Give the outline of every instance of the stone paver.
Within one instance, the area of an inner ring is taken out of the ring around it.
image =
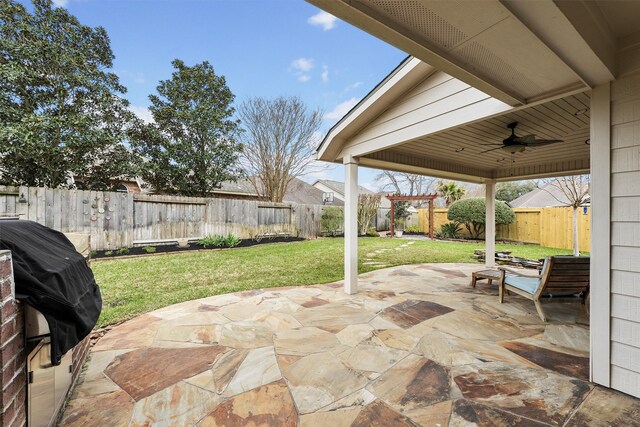
[[[344,295],[340,283],[250,291],[182,303],[149,313],[113,328],[94,346],[86,367],[60,422],[61,426],[107,425],[120,426],[156,425],[243,426],[502,426],[627,426],[640,425],[640,400],[588,383],[589,321],[579,304],[548,303],[545,309],[551,320],[541,323],[531,302],[513,295],[505,304],[497,304],[497,288],[482,284],[475,289],[468,287],[470,274],[481,267],[476,264],[424,264],[379,270],[362,275],[358,295]]]

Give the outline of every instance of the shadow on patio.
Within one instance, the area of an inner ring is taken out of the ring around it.
[[[360,276],[360,294],[344,295],[341,283],[303,287],[280,288],[212,297],[171,306],[139,317],[114,328],[94,346],[88,365],[63,416],[61,425],[176,425],[227,426],[254,425],[398,426],[431,425],[634,425],[640,418],[639,400],[588,383],[589,349],[588,320],[579,304],[548,303],[545,307],[550,320],[546,325],[540,321],[531,302],[513,295],[502,305],[497,302],[497,289],[479,283],[477,289],[469,288],[470,273],[480,267],[476,264],[425,264],[380,270]]]

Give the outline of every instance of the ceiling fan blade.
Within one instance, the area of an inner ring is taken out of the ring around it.
[[[535,135],[531,134],[529,135],[522,136],[520,137],[516,137],[511,140],[514,142],[528,144],[532,143],[536,141]]]
[[[498,150],[503,148],[503,145],[500,145],[500,146],[480,152],[477,154],[481,154],[493,151]]]
[[[563,142],[563,140],[548,140],[538,139],[533,142],[529,143],[526,144],[531,147],[535,147],[553,144],[556,143]]]
[[[505,144],[499,143],[495,143],[493,144],[479,144],[477,145],[484,146],[502,146]]]

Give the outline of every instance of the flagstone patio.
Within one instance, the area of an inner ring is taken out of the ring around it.
[[[627,426],[640,425],[640,400],[588,383],[589,347],[588,319],[579,304],[550,303],[545,305],[550,321],[543,325],[530,301],[513,295],[499,305],[496,289],[480,282],[475,290],[469,287],[471,272],[480,268],[478,264],[426,264],[380,270],[362,275],[358,295],[344,295],[341,283],[313,286],[281,288],[217,296],[170,306],[134,319],[114,328],[93,347],[90,359],[61,420],[63,426],[89,425],[242,426],[459,426],[466,425],[537,426]]]

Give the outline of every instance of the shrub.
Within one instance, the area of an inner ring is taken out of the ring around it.
[[[230,233],[225,236],[219,235],[208,235],[200,239],[198,243],[206,248],[209,247],[214,247],[218,248],[229,247],[229,248],[237,246],[241,240],[231,233]]]
[[[360,194],[358,200],[358,208],[357,212],[358,224],[358,233],[361,235],[367,233],[367,232],[375,222],[381,200],[381,195],[377,194]]]
[[[224,245],[227,247],[231,248],[239,245],[241,241],[240,239],[231,233],[229,233],[224,239]]]
[[[367,230],[366,235],[372,237],[379,237],[379,233],[377,232],[375,228],[371,228]]]
[[[106,256],[111,256],[113,255],[113,251],[105,251],[104,254]]]
[[[122,247],[118,249],[117,252],[118,255],[127,255],[129,253],[129,249],[126,247]]]
[[[225,244],[225,236],[219,235],[207,235],[199,240],[198,243],[204,247],[206,248],[209,247],[223,247]]]
[[[477,238],[484,233],[485,227],[486,203],[485,198],[471,198],[454,202],[449,208],[447,216],[449,220],[458,222],[464,224],[472,237]],[[515,220],[515,215],[511,208],[505,203],[500,201],[496,201],[495,210],[495,214],[496,224],[512,224]]]
[[[146,253],[151,254],[149,253],[154,253],[156,252],[156,248],[152,246],[145,246],[142,248]]]
[[[450,222],[442,225],[439,234],[440,238],[446,238],[453,239],[457,238],[461,229],[461,224],[457,222]]]
[[[342,227],[344,219],[343,213],[343,209],[339,207],[331,206],[325,206],[322,211],[321,222],[321,232],[325,235],[335,236],[338,234]]]
[[[418,225],[413,225],[405,227],[404,232],[407,233],[412,233],[416,234],[420,233],[420,229]]]

